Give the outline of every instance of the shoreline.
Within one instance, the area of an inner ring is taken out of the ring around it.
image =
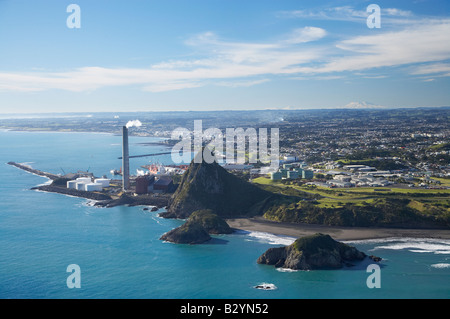
[[[318,233],[328,234],[336,240],[345,241],[361,240],[378,239],[398,237],[413,238],[425,238],[450,239],[450,230],[444,229],[409,229],[397,228],[347,227],[305,224],[296,224],[276,222],[264,219],[263,217],[255,217],[251,218],[243,218],[225,219],[231,228],[247,231],[254,231],[268,233],[272,234],[297,238]]]

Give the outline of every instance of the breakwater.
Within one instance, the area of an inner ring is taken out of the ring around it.
[[[31,173],[37,175],[41,176],[46,177],[52,180],[55,180],[61,177],[60,175],[50,173],[46,172],[31,168],[30,166],[14,162],[8,162],[7,164],[18,168]]]

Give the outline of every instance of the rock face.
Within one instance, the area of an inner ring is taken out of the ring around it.
[[[233,231],[223,219],[214,214],[212,210],[202,210],[193,212],[185,224],[164,234],[160,239],[163,240],[175,243],[184,244],[201,244],[211,239],[210,234],[229,234]]]
[[[203,161],[199,163],[193,160],[184,175],[179,186],[169,202],[166,213],[161,213],[160,216],[168,218],[187,218],[195,211],[205,209],[211,209],[218,215],[225,218],[255,215],[261,213],[261,208],[273,194],[241,179],[228,172],[215,161],[210,164]]]
[[[200,244],[210,240],[211,238],[208,233],[201,225],[201,224],[197,222],[188,221],[181,226],[170,231],[163,235],[160,239],[174,243],[183,244]]]
[[[192,221],[197,222],[202,225],[205,230],[210,234],[231,234],[233,231],[231,227],[227,224],[225,220],[216,215],[213,211],[209,209],[202,210],[196,211],[192,213],[188,220]]]
[[[276,267],[288,268],[295,270],[333,269],[341,268],[346,263],[352,261],[361,260],[365,258],[366,254],[357,250],[356,248],[334,240],[328,235],[317,233],[317,234],[300,238],[295,241],[291,246],[276,248],[271,248],[258,258],[257,263],[262,264],[274,265]]]

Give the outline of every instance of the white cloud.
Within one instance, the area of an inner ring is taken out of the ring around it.
[[[162,62],[144,69],[119,68],[85,67],[67,72],[38,72],[10,74],[0,73],[0,89],[6,90],[39,91],[51,89],[59,89],[77,92],[93,90],[103,87],[115,86],[136,85],[142,86],[145,91],[159,92],[204,86],[218,80],[231,80],[245,79],[250,77],[293,73],[292,66],[308,63],[314,60],[318,55],[318,49],[302,49],[300,44],[317,40],[325,36],[325,30],[314,27],[306,27],[302,29],[295,29],[287,38],[269,43],[254,43],[223,41],[218,36],[211,32],[202,33],[187,40],[186,44],[202,52],[207,57],[193,60],[178,60]],[[248,86],[255,85],[268,81],[264,80],[243,81],[233,86]],[[221,83],[230,86],[230,81],[226,81]]]
[[[276,14],[280,18],[295,18],[319,20],[344,21],[348,22],[365,23],[366,20],[370,13],[366,11],[367,6],[362,6],[357,9],[351,6],[340,6],[336,7],[329,7],[301,10],[281,11]],[[381,7],[381,13],[382,23],[389,25],[411,23],[412,19],[416,19],[416,16],[410,11],[394,8],[385,8]]]
[[[411,74],[416,75],[421,75],[450,76],[450,63],[432,63],[430,64],[415,66]]]
[[[392,16],[409,17],[413,16],[413,13],[410,11],[403,10],[395,8],[382,8],[381,12],[382,14],[386,14]]]
[[[450,60],[450,19],[435,20],[427,19],[401,29],[387,32],[382,29],[364,36],[353,36],[337,42],[321,41],[326,38],[327,33],[324,29],[310,26],[293,30],[270,42],[240,42],[223,40],[213,32],[205,32],[190,38],[184,42],[197,54],[195,58],[164,61],[146,68],[122,68],[84,67],[64,72],[38,69],[23,73],[0,72],[0,91],[32,92],[56,89],[77,92],[90,91],[105,87],[124,86],[139,86],[145,91],[160,92],[214,85],[233,87],[242,87],[256,85],[272,80],[270,76],[286,76],[299,79],[309,78],[318,80],[337,79],[345,72],[351,72],[355,75],[363,77],[372,75],[359,73],[363,71],[402,66],[409,66],[406,70],[412,76],[450,76],[450,64],[445,62]],[[359,12],[352,12],[348,6],[334,9],[358,16]],[[390,74],[383,69],[380,74]],[[392,14],[403,14],[393,10]]]
[[[219,82],[215,85],[222,86],[235,88],[233,87],[248,87],[264,83],[271,81],[268,79],[259,79],[261,80],[245,81],[241,81],[223,82]]]
[[[301,28],[294,30],[284,42],[284,43],[291,44],[296,44],[309,42],[316,41],[326,36],[327,33],[324,29],[316,27],[303,27],[305,28]]]
[[[341,50],[341,56],[336,54],[337,57],[317,67],[300,68],[298,71],[308,73],[322,73],[365,70],[384,67],[394,67],[408,64],[441,61],[450,59],[450,20],[445,20],[430,24],[419,24],[399,31],[386,32],[373,35],[357,36],[340,42],[335,46]],[[344,56],[342,51],[346,51]]]

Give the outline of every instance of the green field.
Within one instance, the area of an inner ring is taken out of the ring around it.
[[[406,199],[410,200],[408,207],[415,209],[422,213],[435,210],[450,212],[450,189],[422,189],[410,188],[388,187],[377,187],[331,188],[312,186],[299,186],[292,183],[285,184],[280,181],[273,181],[264,177],[260,177],[253,180],[253,183],[260,184],[273,192],[277,192],[289,195],[294,195],[293,191],[295,190],[299,196],[306,193],[310,195],[316,195],[316,206],[320,208],[339,208],[344,207],[347,203],[359,207],[366,205],[371,205],[376,200],[388,198],[401,200]],[[447,185],[443,183],[450,183],[445,179],[437,179],[441,181],[441,186]]]

